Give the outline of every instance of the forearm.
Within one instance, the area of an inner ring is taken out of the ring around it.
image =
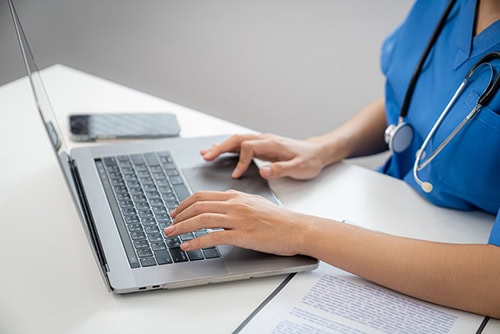
[[[384,141],[384,133],[386,126],[385,108],[384,99],[380,98],[367,106],[339,127],[330,132],[320,136],[309,138],[308,140],[320,143],[322,148],[321,153],[324,159],[324,166],[328,165],[346,158],[374,154],[384,151],[387,147]]]
[[[411,239],[371,231],[354,226],[324,219],[311,217],[311,224],[306,224],[303,240],[315,240],[303,247],[301,253],[315,257],[340,268],[392,289],[411,296],[446,306],[500,318],[500,247],[489,245],[448,244]]]

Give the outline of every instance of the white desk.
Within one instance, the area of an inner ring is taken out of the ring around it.
[[[0,284],[0,333],[174,333],[230,333],[283,280],[282,276],[167,291],[158,291],[120,296],[106,291],[55,158],[35,107],[28,81],[24,78],[0,87],[0,137],[2,160],[0,179],[0,202],[2,241],[0,259],[3,267]],[[438,208],[424,201],[402,182],[344,162],[328,169],[315,180],[304,182],[285,180],[272,181],[271,185],[285,205],[295,210],[327,217],[351,220],[367,227],[399,234],[435,240],[462,242],[486,242],[494,217],[478,213],[466,213]],[[73,112],[122,111],[170,111],[177,114],[182,130],[182,136],[207,135],[251,131],[244,128],[62,66],[54,66],[42,71],[46,87],[63,129],[67,133],[66,114]]]

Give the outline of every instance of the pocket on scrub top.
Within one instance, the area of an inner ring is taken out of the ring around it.
[[[474,207],[494,213],[498,211],[500,202],[500,115],[485,105],[475,117],[466,124],[431,163],[428,167],[430,175],[428,176],[435,183],[434,187],[435,191],[444,192],[449,196],[462,199],[465,206]],[[442,142],[443,136],[447,137],[464,117],[474,108],[479,97],[479,93],[472,91],[463,101],[458,103],[450,113],[456,112],[460,117],[455,119],[451,127],[443,127],[443,133],[430,144],[435,148]],[[433,169],[429,167],[434,164]],[[446,118],[443,123],[447,122]]]

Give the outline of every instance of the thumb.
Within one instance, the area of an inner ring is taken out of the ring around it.
[[[274,179],[279,178],[285,176],[289,176],[293,177],[297,172],[293,169],[296,168],[296,161],[295,164],[293,160],[288,161],[283,161],[275,162],[265,166],[260,169],[260,175],[265,179]]]
[[[265,166],[260,169],[260,174],[263,178],[268,179],[274,179],[287,176],[297,180],[305,180],[313,178],[318,175],[321,169],[315,168],[306,163],[300,158],[296,158],[291,160],[275,162],[269,165]]]

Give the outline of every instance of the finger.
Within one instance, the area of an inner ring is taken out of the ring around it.
[[[246,171],[252,162],[253,158],[256,158],[266,160],[284,159],[288,158],[283,154],[283,150],[276,142],[273,138],[258,138],[260,139],[248,140],[241,143],[240,155],[238,163],[233,172],[232,175],[233,178],[238,178],[242,176]]]
[[[206,191],[199,191],[190,196],[180,203],[174,210],[170,212],[170,216],[175,219],[177,215],[195,203],[203,201],[221,201],[225,200],[230,196],[228,192]]]
[[[238,162],[235,168],[232,173],[232,178],[238,178],[242,176],[246,171],[251,163],[254,157],[254,147],[260,142],[256,140],[252,140],[250,141],[246,141],[241,143],[240,148],[240,153]]]
[[[292,177],[297,173],[293,170],[297,168],[295,160],[290,160],[286,161],[275,162],[268,165],[262,167],[259,171],[261,176],[265,179],[274,179],[286,176]]]
[[[230,229],[234,227],[232,222],[227,219],[224,215],[212,213],[205,213],[194,217],[189,218],[181,222],[178,222],[171,225],[164,229],[164,234],[168,237],[172,237],[196,231],[206,229],[222,229],[220,228]]]
[[[266,179],[274,179],[287,176],[296,179],[308,179],[314,176],[312,171],[307,169],[302,159],[297,158],[291,160],[275,162],[261,168],[260,173],[261,176]]]
[[[186,208],[182,211],[176,214],[172,223],[176,224],[180,223],[194,217],[205,214],[218,214],[220,215],[227,214],[228,210],[230,210],[230,204],[225,200],[220,201],[204,201],[196,202]]]
[[[296,169],[298,168],[296,159],[291,159],[293,160],[276,162],[269,165],[269,179],[273,179],[286,176],[294,176],[296,173]]]
[[[234,135],[226,140],[216,145],[213,145],[210,149],[201,150],[200,152],[205,160],[209,161],[213,160],[223,153],[231,152],[232,153],[238,153],[240,150],[241,143],[247,140],[251,140],[252,139],[257,138],[258,135]]]
[[[185,251],[189,251],[198,249],[203,248],[208,248],[213,247],[219,245],[236,245],[236,240],[234,231],[214,231],[216,232],[211,232],[203,236],[192,239],[181,244],[181,249]]]

